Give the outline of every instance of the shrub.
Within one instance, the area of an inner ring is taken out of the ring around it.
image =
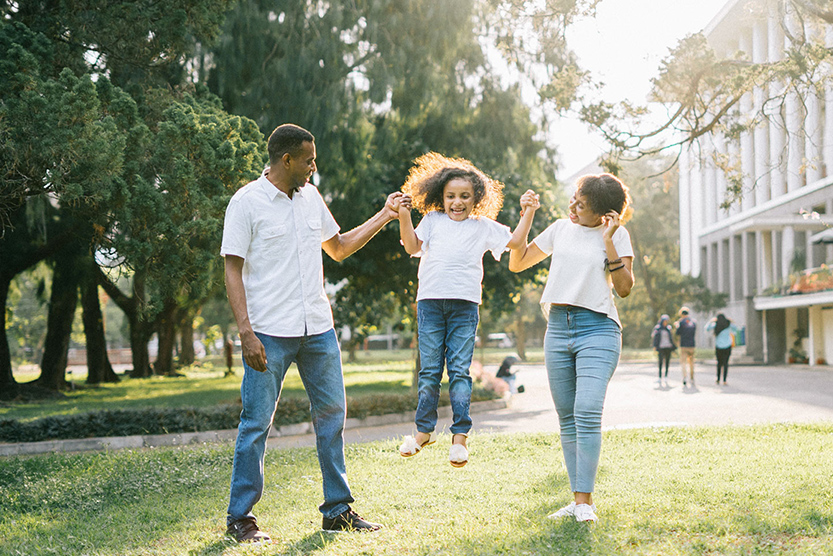
[[[73,415],[52,416],[30,421],[0,420],[0,442],[29,442],[59,439],[122,436],[192,432],[237,428],[242,407],[239,403],[200,408],[155,408],[106,410]],[[348,417],[363,418],[368,416],[412,411],[416,408],[417,400],[415,396],[403,394],[375,394],[348,399]],[[273,425],[278,426],[304,422],[310,420],[309,401],[303,397],[284,397],[278,405]],[[472,401],[493,399],[495,395],[483,390],[474,390]],[[440,405],[449,405],[447,394],[440,399]]]

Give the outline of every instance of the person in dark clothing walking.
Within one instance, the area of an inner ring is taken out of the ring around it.
[[[723,385],[727,384],[728,367],[735,335],[739,330],[724,314],[720,313],[705,326],[706,332],[713,332],[715,336],[715,353],[717,361],[717,376],[716,383],[720,385],[722,372],[722,381]]]
[[[665,367],[664,377],[667,383],[667,379],[671,356],[671,354],[677,347],[673,339],[672,330],[669,322],[670,318],[667,314],[662,314],[652,333],[653,348],[658,352],[659,372],[659,380],[662,384],[663,374],[663,363]]]
[[[683,386],[687,386],[687,376],[686,369],[688,366],[688,378],[693,388],[695,385],[694,375],[695,363],[695,344],[696,322],[693,318],[689,317],[689,311],[688,307],[682,306],[679,312],[681,318],[675,323],[675,334],[679,337],[680,355]]]

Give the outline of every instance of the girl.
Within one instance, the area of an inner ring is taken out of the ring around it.
[[[667,376],[672,352],[677,348],[673,340],[672,329],[669,322],[670,318],[667,314],[663,314],[652,332],[652,340],[654,348],[658,352],[659,368],[659,382],[662,383],[663,375],[662,368],[665,363],[665,378],[667,384]]]
[[[722,378],[722,384],[727,386],[727,380],[729,359],[731,355],[734,336],[739,330],[724,314],[720,313],[716,317],[706,324],[705,331],[714,333],[715,337],[715,353],[717,361],[717,375],[716,384],[721,384],[721,370],[723,371]]]
[[[472,380],[469,374],[479,317],[478,306],[481,301],[482,261],[484,253],[489,250],[497,261],[506,247],[515,248],[525,243],[534,210],[526,211],[513,235],[506,226],[493,221],[503,203],[502,184],[488,177],[467,160],[447,158],[437,153],[429,153],[416,159],[403,188],[404,194],[399,213],[401,239],[407,253],[421,258],[418,272],[417,313],[418,337],[421,366],[418,383],[418,405],[415,418],[416,436],[406,436],[399,450],[403,457],[413,456],[426,446],[434,443],[440,387],[444,364],[448,373],[450,399],[453,415],[452,442],[449,458],[452,467],[462,467],[468,462],[467,437],[472,425],[469,413]],[[528,190],[521,198],[522,210],[538,206],[538,195]],[[411,205],[425,216],[414,230],[410,212]]]
[[[613,175],[583,175],[569,206],[569,219],[558,219],[530,243],[511,250],[509,268],[517,273],[552,255],[550,271],[541,301],[548,319],[544,348],[550,387],[560,423],[561,443],[574,501],[549,516],[553,518],[572,516],[578,521],[597,521],[592,496],[600,456],[602,409],[608,383],[617,365],[621,348],[621,328],[611,288],[621,297],[628,296],[634,283],[632,268],[633,251],[627,231],[621,226],[629,201],[628,188]]]

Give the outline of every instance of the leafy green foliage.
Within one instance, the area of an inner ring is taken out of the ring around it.
[[[745,18],[761,20],[771,14],[777,19],[776,23],[787,38],[784,49],[780,49],[775,60],[754,63],[750,52],[737,51],[726,54],[715,52],[702,32],[682,38],[662,62],[652,83],[650,100],[667,105],[669,116],[658,124],[644,125],[645,107],[623,102],[616,104],[594,100],[589,92],[595,85],[589,77],[579,95],[582,99],[578,111],[581,118],[602,133],[609,145],[608,162],[617,166],[617,159],[632,160],[689,144],[708,134],[734,139],[761,126],[775,125],[785,129],[790,98],[815,96],[823,103],[825,95],[823,84],[830,79],[833,53],[825,42],[825,26],[833,21],[833,13],[827,0],[794,0],[781,2],[749,2],[732,6]],[[726,173],[730,186],[724,206],[738,201],[743,193],[740,183],[742,176],[741,169],[717,153],[713,162]],[[752,97],[757,90],[761,98],[751,110],[741,108],[741,99]],[[777,164],[776,156],[770,163]]]
[[[635,253],[634,262],[635,285],[629,297],[616,301],[623,327],[623,344],[633,348],[650,346],[650,333],[662,313],[674,316],[682,305],[688,305],[698,311],[709,312],[726,305],[727,294],[714,293],[707,289],[701,279],[681,274],[679,270],[678,222],[679,214],[676,172],[672,170],[664,171],[669,163],[667,159],[656,157],[623,165],[622,177],[629,186],[634,208],[633,218],[626,225],[630,234]]]

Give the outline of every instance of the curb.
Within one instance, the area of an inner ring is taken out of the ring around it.
[[[121,437],[103,437],[16,443],[0,443],[0,457],[34,455],[49,453],[66,453],[90,451],[103,451],[157,447],[195,445],[207,443],[228,442],[236,439],[237,429],[153,435],[137,435]],[[399,413],[346,419],[344,430],[367,427],[374,427],[413,421],[414,411]],[[305,422],[271,428],[268,438],[298,436],[314,433],[312,423]],[[505,399],[472,402],[470,409],[471,414],[505,408],[509,405]],[[443,418],[451,416],[451,407],[445,406],[438,408],[439,417]]]

